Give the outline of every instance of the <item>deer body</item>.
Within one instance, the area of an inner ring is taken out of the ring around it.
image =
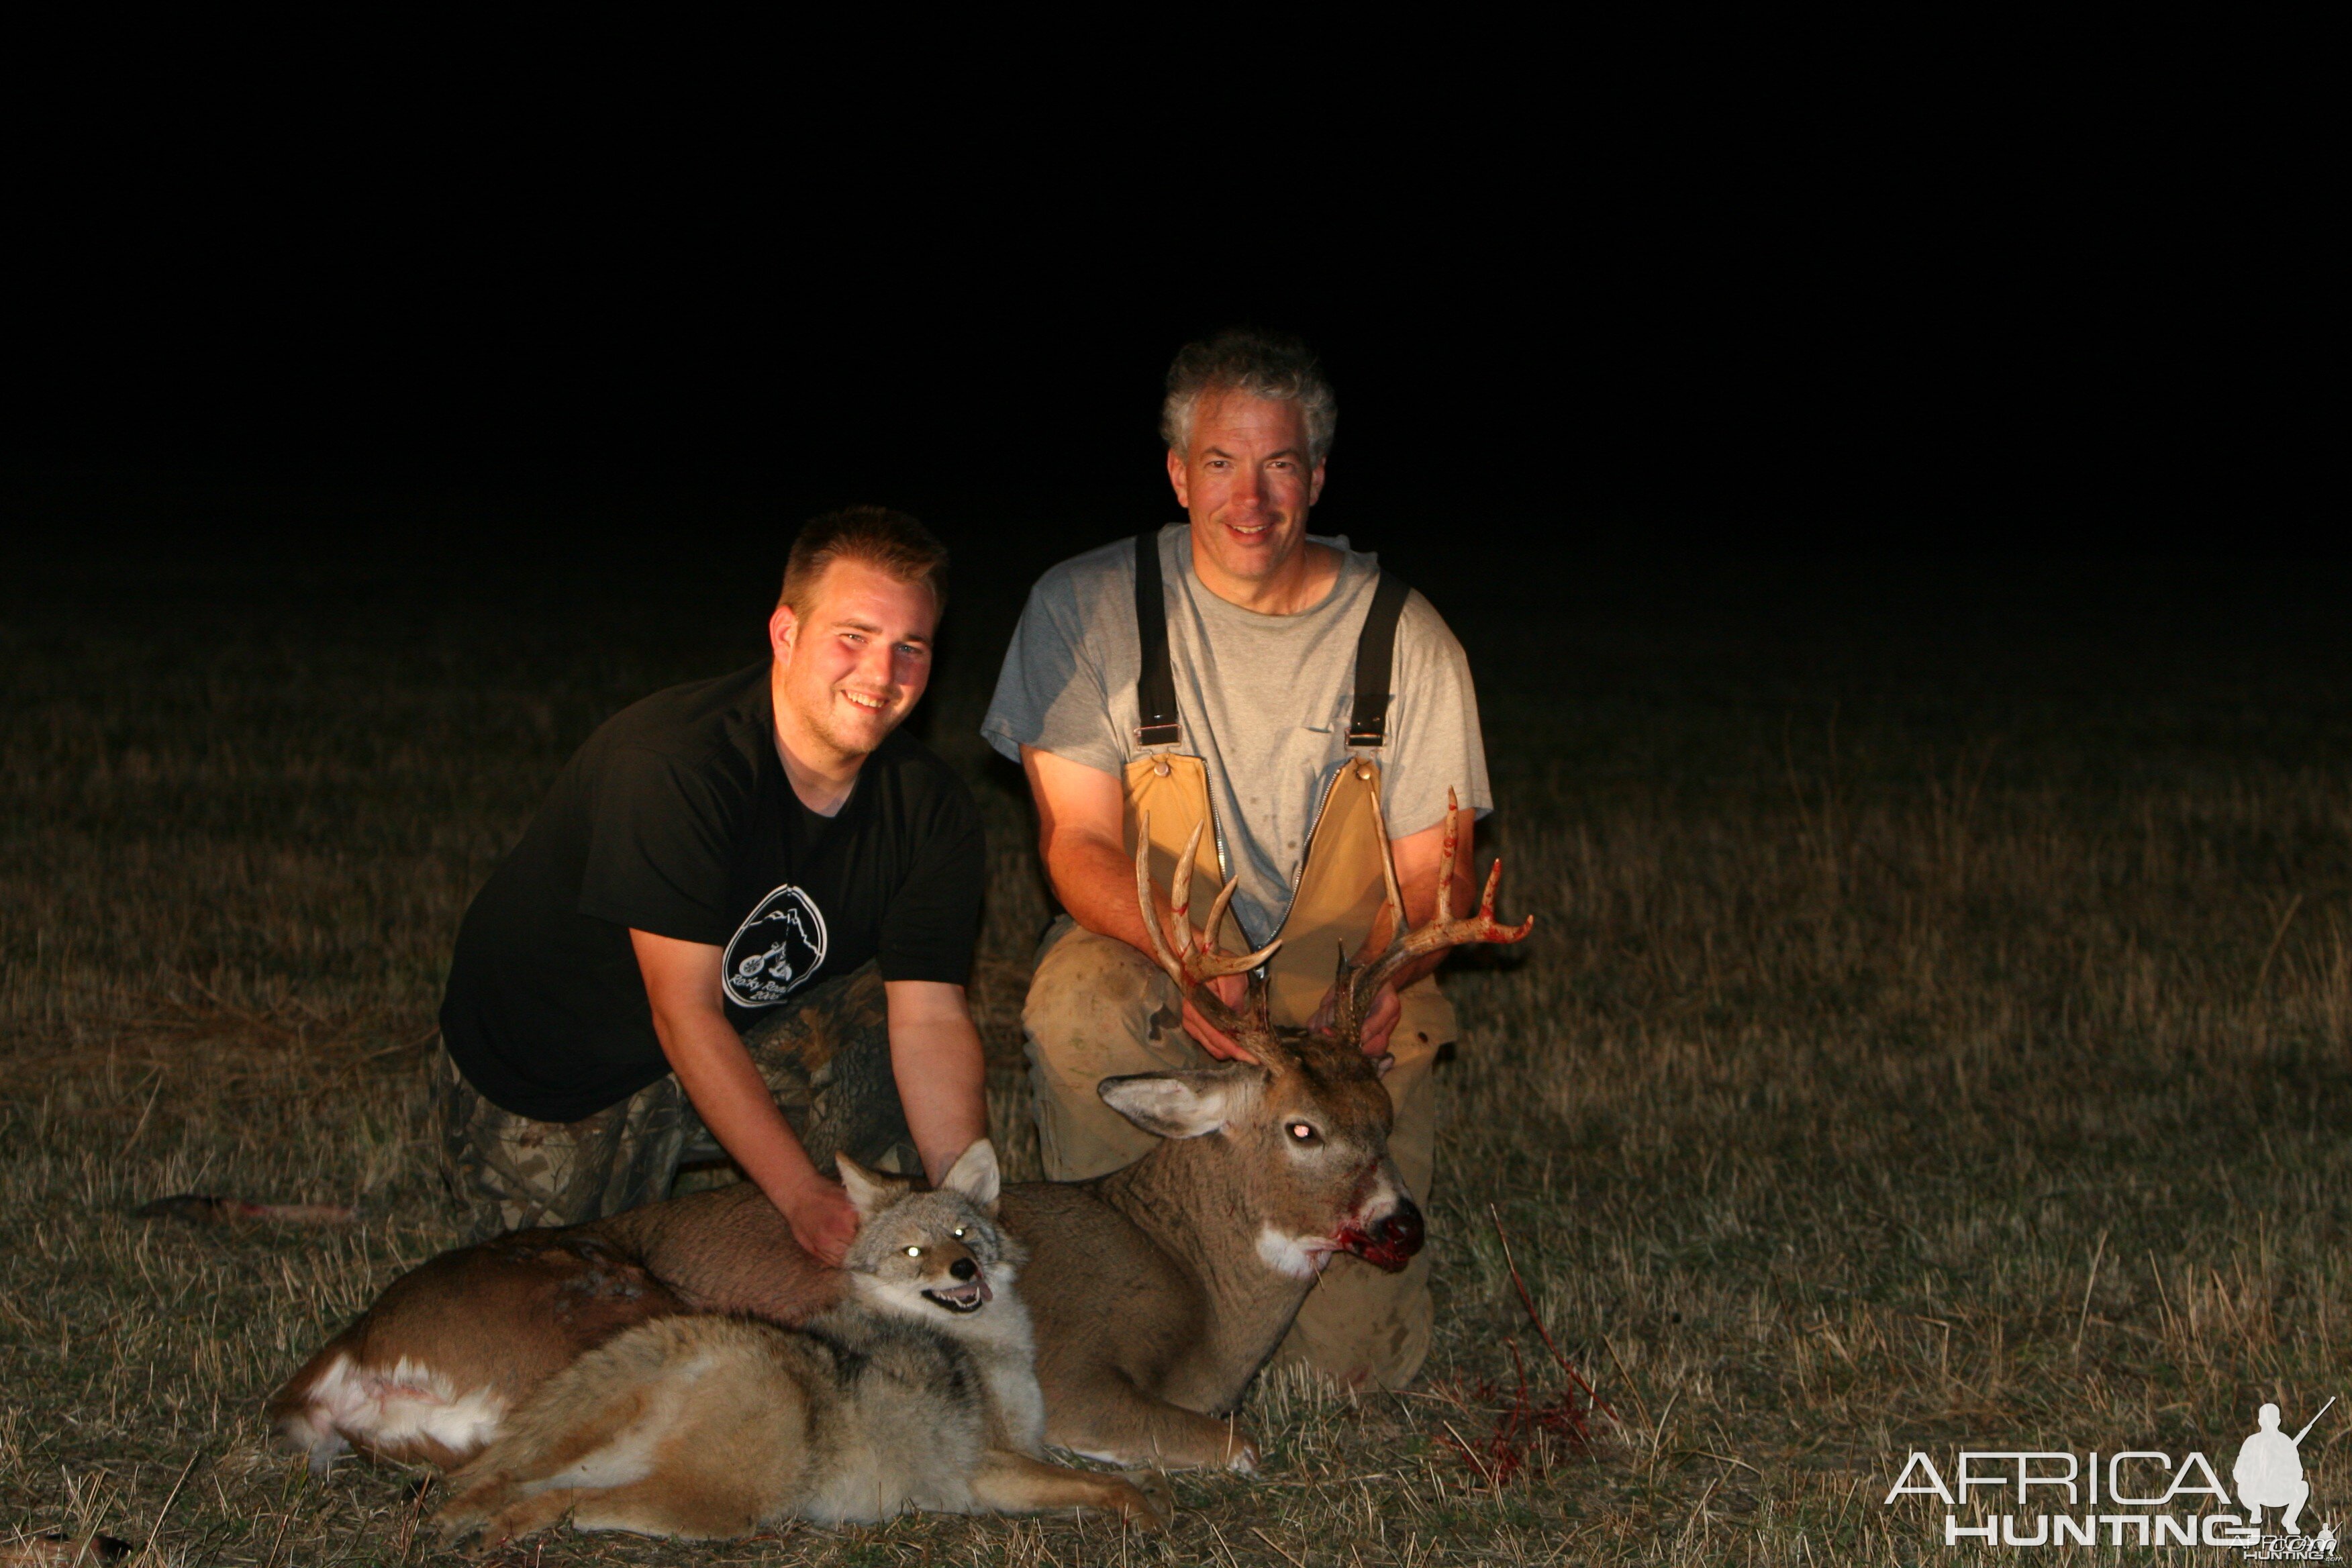
[[[395,1461],[453,1467],[477,1453],[530,1392],[581,1354],[639,1322],[687,1310],[676,1293],[628,1258],[585,1231],[535,1229],[504,1236],[435,1257],[394,1281],[362,1316],[320,1349],[270,1400],[267,1413],[273,1426],[321,1472],[351,1447]]]
[[[1387,1058],[1366,1057],[1355,1037],[1378,987],[1414,955],[1464,941],[1519,941],[1533,923],[1502,929],[1492,919],[1493,877],[1477,918],[1450,920],[1442,890],[1437,919],[1345,970],[1329,1033],[1267,1025],[1262,980],[1244,1012],[1231,1010],[1202,982],[1262,965],[1265,952],[1233,957],[1196,945],[1186,910],[1192,853],[1187,848],[1169,898],[1177,952],[1159,943],[1158,958],[1202,1010],[1258,1059],[1105,1079],[1103,1100],[1161,1141],[1136,1164],[1086,1182],[1019,1184],[1003,1189],[1000,1220],[1030,1253],[1022,1288],[1034,1321],[1048,1444],[1122,1465],[1255,1468],[1255,1445],[1226,1418],[1284,1336],[1328,1256],[1343,1249],[1386,1269],[1402,1269],[1421,1247],[1423,1218],[1385,1147],[1393,1108],[1379,1079]],[[495,1437],[502,1413],[593,1345],[648,1318],[680,1311],[728,1312],[798,1325],[840,1300],[841,1279],[800,1251],[782,1215],[749,1184],[656,1204],[572,1230],[523,1232],[440,1256],[405,1276],[272,1396],[272,1423],[321,1468],[347,1445],[397,1459],[461,1462]],[[430,1446],[407,1440],[406,1425],[337,1394],[340,1387],[401,1375],[446,1405]],[[557,1319],[565,1290],[598,1296],[599,1312]],[[1138,854],[1139,894],[1150,919],[1147,833]],[[1229,885],[1209,917],[1213,931],[1233,890]],[[1391,879],[1392,931],[1404,929]],[[1447,843],[1441,890],[1450,883],[1453,844]]]

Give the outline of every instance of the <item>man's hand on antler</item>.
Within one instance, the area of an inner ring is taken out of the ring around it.
[[[1391,1037],[1402,1014],[1402,1005],[1396,986],[1392,983],[1379,987],[1357,1038],[1365,1055],[1377,1057],[1387,1051]],[[1309,1022],[1309,1027],[1319,1032],[1331,1033],[1339,1005],[1339,992],[1337,984],[1326,994]]]
[[[1182,1000],[1181,1014],[1182,1027],[1206,1053],[1216,1058],[1258,1064],[1258,1058],[1204,1016],[1189,995]],[[1222,976],[1205,982],[1202,987],[1213,993],[1230,1011],[1239,1012],[1246,994],[1246,976],[1237,974]]]

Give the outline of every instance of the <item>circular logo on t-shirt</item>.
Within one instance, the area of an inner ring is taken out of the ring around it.
[[[722,974],[724,988],[729,997],[744,1007],[764,1007],[782,1001],[809,978],[823,963],[828,944],[824,919],[807,893],[789,883],[771,891],[744,921],[724,952]]]

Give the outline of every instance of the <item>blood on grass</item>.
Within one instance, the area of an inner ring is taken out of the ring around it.
[[[1568,1384],[1552,1398],[1537,1404],[1531,1400],[1527,1371],[1516,1335],[1507,1339],[1516,1368],[1516,1393],[1487,1437],[1473,1444],[1448,1422],[1436,1442],[1456,1451],[1490,1489],[1499,1490],[1518,1474],[1544,1474],[1558,1456],[1590,1454],[1597,1445],[1591,1420],[1595,1412],[1615,1423],[1616,1412],[1600,1398],[1551,1337],[1517,1268],[1507,1232],[1494,1205],[1487,1206],[1503,1250],[1507,1268],[1524,1310]],[[1470,1391],[1480,1404],[1491,1405],[1499,1393],[1491,1382],[1482,1380]]]

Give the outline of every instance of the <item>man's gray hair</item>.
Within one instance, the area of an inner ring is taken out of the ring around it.
[[[1187,344],[1178,352],[1168,372],[1160,427],[1161,437],[1172,451],[1188,455],[1196,410],[1202,396],[1212,392],[1241,391],[1261,398],[1298,401],[1305,419],[1311,463],[1319,464],[1327,458],[1337,429],[1336,395],[1318,360],[1303,341],[1292,335],[1235,327]]]

